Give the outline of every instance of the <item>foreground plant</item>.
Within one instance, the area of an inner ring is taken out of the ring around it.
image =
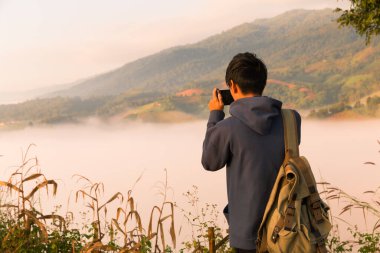
[[[325,187],[326,199],[340,201],[346,203],[339,214],[339,216],[347,212],[351,212],[355,210],[361,210],[362,212],[365,223],[368,224],[367,220],[370,215],[376,220],[369,230],[365,232],[360,231],[356,225],[353,226],[348,223],[339,217],[334,217],[335,220],[340,220],[347,224],[348,230],[352,236],[352,240],[341,240],[338,232],[337,225],[335,227],[335,232],[333,232],[329,242],[331,252],[353,252],[353,250],[362,253],[373,253],[380,252],[380,186],[375,190],[366,191],[362,194],[371,194],[371,201],[366,201],[351,195],[345,191],[337,187],[330,186],[330,183],[322,183]],[[375,162],[365,162],[364,164],[371,166],[376,166]],[[376,142],[380,145],[380,141]]]
[[[351,4],[349,10],[343,10],[338,7],[335,11],[340,13],[340,16],[337,21],[341,26],[350,26],[354,28],[359,35],[364,36],[366,40],[366,44],[370,43],[372,37],[380,34],[380,17],[379,13],[380,9],[380,2],[376,0],[350,0]]]
[[[41,190],[46,190],[46,194],[56,196],[58,185],[55,180],[47,179],[38,166],[38,158],[28,158],[30,146],[22,157],[22,163],[11,175],[7,181],[0,181],[0,252],[34,252],[38,253],[47,252],[60,252],[64,253],[71,252],[156,252],[171,252],[176,243],[176,235],[174,225],[174,204],[168,200],[167,195],[168,186],[166,177],[165,183],[160,182],[163,199],[161,205],[153,207],[150,218],[148,229],[144,229],[140,216],[136,209],[134,200],[131,195],[132,191],[128,191],[127,198],[120,192],[115,193],[107,200],[103,202],[104,184],[100,182],[94,183],[88,178],[76,175],[79,182],[84,182],[80,189],[76,191],[76,203],[82,198],[87,207],[92,211],[93,217],[91,224],[85,223],[81,229],[69,227],[73,224],[73,213],[68,212],[65,217],[57,214],[59,207],[49,214],[43,214],[42,207]],[[108,206],[116,201],[120,200],[120,206],[116,208],[115,217],[107,218]],[[173,243],[169,246],[165,240],[165,233],[164,224],[170,220],[170,226],[169,233]],[[81,212],[85,218],[86,212]]]
[[[85,184],[81,189],[76,192],[76,203],[81,195],[83,200],[88,201],[86,206],[92,210],[93,214],[93,222],[91,223],[93,234],[92,242],[87,243],[84,248],[85,250],[90,252],[96,250],[113,251],[119,248],[111,243],[106,245],[101,242],[105,234],[102,231],[102,222],[100,216],[100,212],[104,209],[104,216],[107,217],[107,205],[116,200],[120,199],[123,203],[124,197],[119,191],[115,194],[107,201],[105,203],[101,204],[100,196],[104,194],[104,184],[100,182],[94,183],[89,179],[83,176],[75,175],[79,178],[78,181],[85,180]],[[104,230],[107,230],[106,226]]]
[[[174,203],[169,201],[168,200],[168,191],[172,189],[168,185],[167,175],[167,171],[165,168],[165,181],[161,183],[161,181],[156,184],[156,188],[159,190],[158,194],[163,198],[160,206],[155,205],[152,209],[148,229],[148,237],[156,236],[154,247],[154,252],[172,252],[171,246],[169,248],[165,242],[164,223],[166,220],[170,220],[170,227],[169,232],[172,242],[173,248],[177,247],[176,246],[176,236],[174,224]],[[169,207],[169,214],[165,215],[165,207]],[[157,212],[157,219],[156,223],[153,223],[154,217]],[[160,235],[161,241],[161,245],[159,242],[158,236]],[[153,224],[156,224],[155,229]]]
[[[219,225],[219,213],[217,204],[202,203],[199,198],[198,186],[192,186],[192,189],[183,194],[186,199],[189,206],[188,208],[177,207],[183,214],[191,230],[191,239],[182,243],[183,247],[180,252],[208,252],[209,240],[209,228],[214,228],[215,243],[217,247],[217,252],[221,253],[224,252],[232,252],[232,250],[228,244],[228,236],[224,233],[221,225]]]
[[[25,252],[26,248],[30,252],[78,252],[82,249],[81,240],[81,235],[78,230],[68,228],[67,216],[66,218],[53,212],[48,214],[43,213],[41,205],[41,192],[46,189],[46,195],[49,196],[49,188],[52,188],[52,196],[56,195],[58,186],[55,180],[48,179],[42,174],[36,157],[29,158],[29,154],[30,148],[34,145],[30,145],[27,150],[22,156],[22,163],[11,175],[7,181],[0,181],[0,252]],[[49,219],[51,224],[46,224]]]

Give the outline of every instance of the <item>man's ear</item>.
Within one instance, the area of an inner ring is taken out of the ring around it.
[[[231,82],[231,86],[229,87],[231,87],[231,91],[236,94],[237,93],[239,92],[239,88],[236,83],[233,82],[233,80],[229,81]]]

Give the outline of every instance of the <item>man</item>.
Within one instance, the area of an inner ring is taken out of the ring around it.
[[[227,182],[228,204],[224,211],[229,223],[230,245],[238,252],[255,252],[256,247],[257,231],[259,227],[274,183],[279,169],[284,159],[284,133],[281,112],[282,102],[262,95],[267,79],[267,69],[264,63],[252,53],[242,53],[236,55],[228,65],[225,80],[235,101],[230,106],[231,117],[224,119],[224,106],[221,95],[215,87],[209,105],[210,114],[205,139],[203,145],[202,164],[205,169],[211,171],[216,171],[227,165]],[[300,130],[301,119],[300,115],[296,112],[296,119]]]

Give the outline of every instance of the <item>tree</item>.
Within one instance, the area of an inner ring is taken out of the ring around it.
[[[347,10],[343,10],[338,7],[335,11],[343,14],[337,19],[338,23],[342,26],[352,26],[356,31],[359,34],[366,37],[366,44],[369,44],[373,36],[380,34],[380,0],[350,0],[352,6]]]

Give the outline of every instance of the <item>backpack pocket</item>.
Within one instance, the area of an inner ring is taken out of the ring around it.
[[[288,231],[283,229],[279,232],[277,241],[273,245],[272,243],[268,244],[268,248],[269,252],[283,253],[296,252],[314,252],[311,246],[310,239],[308,234],[308,230],[305,226],[301,224],[299,228],[293,231]]]

